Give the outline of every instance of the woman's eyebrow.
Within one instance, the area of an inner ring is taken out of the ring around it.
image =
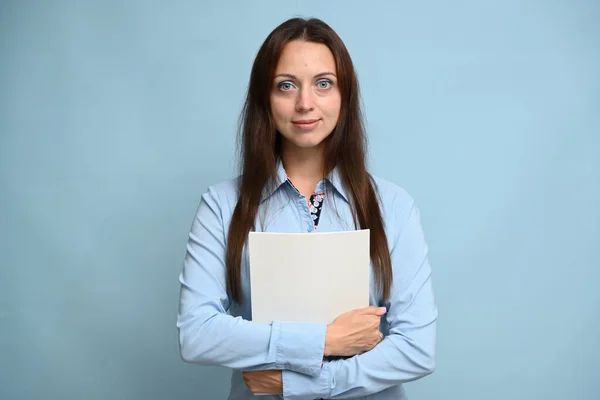
[[[283,73],[275,76],[275,78],[282,77],[284,77],[297,80],[298,79],[297,76],[296,76],[292,74]],[[336,76],[337,75],[332,72],[323,72],[314,76],[314,78],[317,78],[329,75],[336,77]]]

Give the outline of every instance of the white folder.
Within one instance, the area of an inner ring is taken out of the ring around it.
[[[251,287],[252,321],[270,323],[274,320],[330,323],[342,313],[369,305],[370,257],[369,230],[357,230],[341,232],[289,233],[251,232],[249,236],[249,254]]]

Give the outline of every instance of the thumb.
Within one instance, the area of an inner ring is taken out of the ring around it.
[[[373,314],[379,316],[380,316],[386,313],[387,310],[386,307],[368,306],[370,307],[365,308],[364,311],[367,314]]]
[[[378,307],[376,313],[376,315],[381,316],[387,312],[387,308],[385,307]]]

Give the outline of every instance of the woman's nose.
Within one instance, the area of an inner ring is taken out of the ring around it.
[[[313,95],[312,91],[307,89],[303,89],[299,91],[296,106],[297,112],[305,112],[314,109],[314,102],[312,97]]]

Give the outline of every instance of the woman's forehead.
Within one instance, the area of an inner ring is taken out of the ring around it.
[[[278,63],[276,70],[276,74],[291,74],[298,77],[303,76],[310,76],[311,78],[315,75],[327,72],[336,73],[336,65],[334,57],[329,48],[325,44],[302,41],[292,41],[285,46]]]

